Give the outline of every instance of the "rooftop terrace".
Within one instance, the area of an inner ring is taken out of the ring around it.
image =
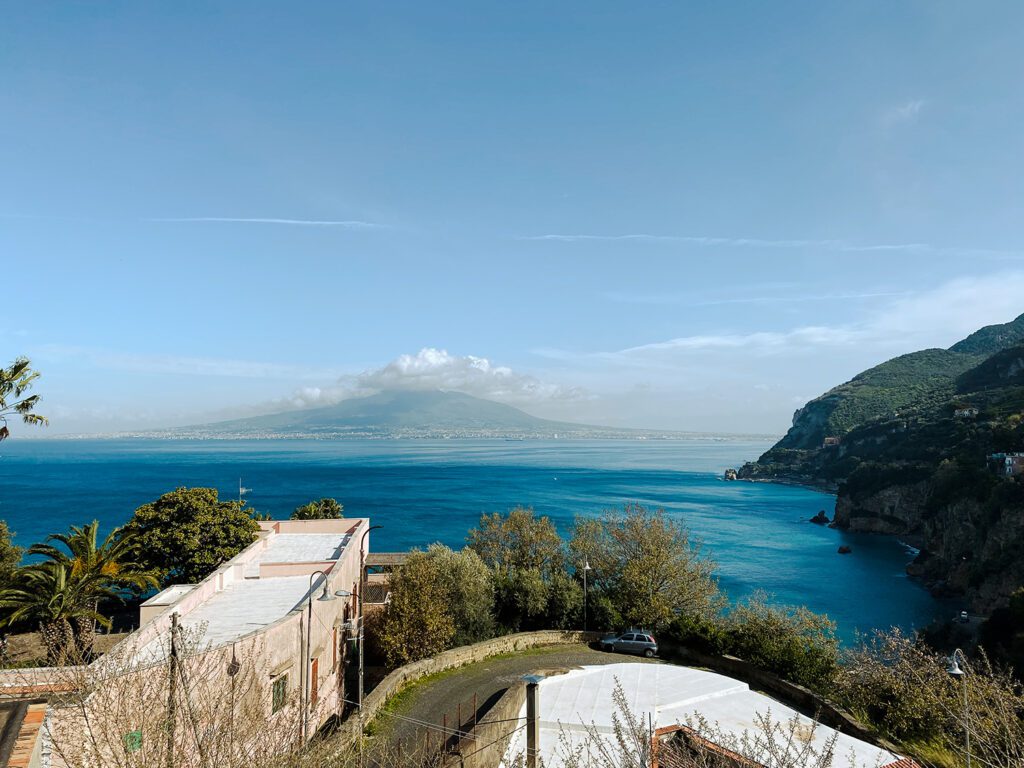
[[[262,531],[258,540],[197,585],[172,585],[145,603],[154,621],[142,628],[136,640],[140,645],[139,654],[157,659],[167,652],[169,617],[172,612],[179,613],[179,627],[202,634],[203,643],[212,648],[230,643],[273,624],[304,605],[310,592],[310,577],[317,571],[334,572],[335,565],[347,554],[354,529],[363,521],[355,519],[300,522],[284,521],[261,524]],[[314,592],[322,586],[325,577],[316,575],[313,582]]]

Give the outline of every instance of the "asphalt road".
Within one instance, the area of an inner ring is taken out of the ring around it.
[[[539,672],[570,669],[588,665],[610,664],[631,661],[646,663],[662,663],[657,659],[649,660],[636,656],[602,652],[581,645],[564,645],[528,651],[514,655],[496,657],[463,667],[418,684],[399,695],[397,703],[378,716],[373,725],[374,734],[382,741],[405,750],[417,750],[429,738],[435,749],[442,737],[440,728],[446,723],[449,729],[456,727],[461,707],[462,723],[468,725],[472,720],[474,694],[480,717],[509,686],[519,681],[525,675]]]

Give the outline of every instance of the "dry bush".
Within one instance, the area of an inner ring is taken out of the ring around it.
[[[181,630],[176,674],[172,678],[166,647],[139,647],[129,642],[121,644],[91,666],[63,668],[57,682],[69,691],[52,698],[44,736],[54,764],[77,768],[116,766],[128,768],[228,768],[266,764],[272,757],[293,752],[300,744],[299,710],[294,689],[278,712],[271,713],[271,688],[262,662],[263,648],[249,642],[244,653],[229,646],[205,651],[201,633]],[[233,659],[237,662],[236,675],[227,674]]]
[[[967,713],[974,761],[990,768],[1021,768],[1024,764],[1024,695],[1019,683],[1006,671],[993,667],[982,653],[973,663],[964,663],[965,680],[953,679],[947,672],[948,658],[894,630],[889,633],[877,633],[846,658],[836,678],[836,697],[856,715],[873,724],[889,736],[907,745],[910,752],[941,761],[944,755],[953,757],[945,762],[966,762],[964,684],[967,691]]]

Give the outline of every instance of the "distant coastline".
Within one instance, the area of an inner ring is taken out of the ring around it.
[[[385,433],[369,431],[363,432],[254,433],[248,432],[232,433],[173,429],[100,433],[82,433],[36,434],[21,440],[193,440],[216,441],[245,440],[310,440],[333,441],[356,440],[492,440],[500,441],[581,440],[620,440],[624,441],[651,440],[709,440],[726,442],[760,440],[768,441],[780,439],[778,434],[693,432],[681,432],[631,429],[598,431],[584,431],[576,433],[537,433],[533,434],[473,432],[469,431],[447,432],[443,431],[389,432]]]

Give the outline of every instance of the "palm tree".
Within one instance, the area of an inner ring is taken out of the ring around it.
[[[40,399],[39,395],[25,396],[25,392],[32,388],[34,382],[39,376],[39,372],[32,370],[29,359],[21,357],[5,368],[0,367],[0,442],[9,436],[6,415],[20,416],[25,423],[45,426],[48,422],[47,418],[34,412]]]
[[[26,553],[46,558],[43,562],[22,568],[14,586],[0,593],[0,608],[10,608],[6,623],[28,619],[38,620],[51,658],[66,656],[72,648],[80,658],[88,658],[93,652],[96,622],[107,628],[111,622],[97,611],[100,601],[106,599],[122,600],[127,588],[143,590],[158,586],[157,578],[132,560],[133,541],[116,528],[99,544],[97,520],[88,525],[71,527],[69,533],[50,535],[46,542],[31,546]]]
[[[36,622],[47,650],[47,662],[52,665],[64,664],[71,660],[80,660],[81,656],[76,638],[75,627],[81,623],[97,621],[108,626],[110,621],[95,611],[89,583],[84,581],[75,582],[70,576],[70,566],[52,561],[24,567],[19,570],[13,584],[0,592],[0,605],[5,611],[4,623],[9,624],[22,621]]]

